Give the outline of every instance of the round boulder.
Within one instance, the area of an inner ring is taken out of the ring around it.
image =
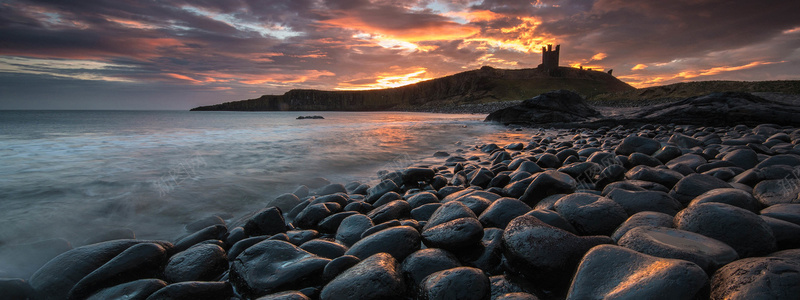
[[[626,220],[628,216],[623,208],[611,199],[597,195],[585,193],[574,193],[561,198],[555,203],[554,207],[556,211],[573,225],[580,235],[611,235],[616,228]]]
[[[392,256],[386,253],[378,253],[368,257],[349,269],[340,274],[324,287],[320,294],[320,300],[337,299],[403,299],[403,293],[405,289],[404,281],[398,269],[398,264],[396,259]]]
[[[774,251],[776,247],[776,241],[771,229],[764,220],[754,213],[744,209],[723,203],[712,203],[699,204],[685,209],[675,216],[674,222],[677,229],[694,232],[723,242],[735,249],[740,257],[747,257],[764,255]]]
[[[426,277],[420,285],[420,293],[422,299],[441,299],[482,300],[487,298],[490,294],[490,287],[489,278],[479,269],[467,267],[458,267],[436,272]]]
[[[726,244],[711,238],[695,233],[671,228],[642,226],[631,229],[618,241],[618,245],[646,254],[658,257],[680,259],[693,262],[711,274],[720,267],[738,258],[737,252]]]

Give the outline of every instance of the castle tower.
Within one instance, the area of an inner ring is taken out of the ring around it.
[[[552,44],[548,44],[546,47],[542,46],[542,64],[538,67],[550,71],[558,70],[559,61],[560,45],[556,45],[555,51],[553,49]]]

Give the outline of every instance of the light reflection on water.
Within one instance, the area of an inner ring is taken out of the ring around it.
[[[400,167],[395,160],[401,156],[409,162],[432,161],[432,153],[439,150],[453,151],[460,140],[465,145],[503,130],[500,126],[481,123],[484,115],[452,115],[419,113],[289,112],[248,113],[220,112],[29,111],[24,112],[4,111],[0,114],[0,217],[5,222],[0,229],[0,245],[58,237],[66,238],[78,246],[87,237],[111,228],[126,227],[133,229],[139,238],[173,239],[180,234],[182,225],[194,219],[215,213],[237,216],[262,207],[265,202],[282,193],[291,192],[299,184],[318,175],[343,184],[355,180],[369,180],[379,169]],[[298,115],[321,114],[325,120],[294,120]]]

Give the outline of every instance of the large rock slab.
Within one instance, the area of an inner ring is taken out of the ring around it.
[[[399,270],[397,260],[387,253],[377,253],[365,259],[349,269],[340,274],[324,287],[320,294],[320,300],[337,299],[403,299],[403,293],[405,289],[405,284],[402,276]]]
[[[602,117],[600,113],[585,102],[581,96],[573,92],[564,90],[548,92],[524,101],[519,105],[499,110],[488,115],[485,120],[507,124],[522,124],[527,125],[557,123],[569,123],[586,121],[592,118]]]
[[[321,283],[323,269],[330,260],[312,254],[288,242],[276,240],[266,240],[250,247],[238,256],[230,265],[230,281],[241,294],[253,298],[289,289],[299,289]]]
[[[748,93],[730,92],[714,93],[702,96],[688,98],[681,101],[651,106],[634,115],[633,119],[649,123],[698,125],[707,126],[733,126],[740,124],[751,126],[767,123],[774,123],[783,125],[800,126],[800,120],[796,116],[800,114],[800,108],[768,100]]]
[[[708,278],[705,272],[695,264],[684,260],[659,258],[651,256],[618,246],[608,245],[602,245],[591,249],[582,260],[578,268],[566,299],[695,299],[707,282]]]

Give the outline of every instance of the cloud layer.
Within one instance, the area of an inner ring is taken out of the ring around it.
[[[561,64],[614,70],[614,75],[635,86],[650,86],[692,80],[755,80],[800,79],[800,20],[794,15],[800,8],[798,1],[750,1],[686,0],[664,1],[585,0],[540,0],[533,2],[510,0],[465,1],[321,0],[152,1],[108,0],[61,1],[53,0],[7,0],[0,3],[0,108],[186,109],[195,106],[281,93],[294,88],[335,89],[365,89],[397,86],[489,65],[500,68],[531,68],[540,63],[540,47],[549,43],[562,44]]]

